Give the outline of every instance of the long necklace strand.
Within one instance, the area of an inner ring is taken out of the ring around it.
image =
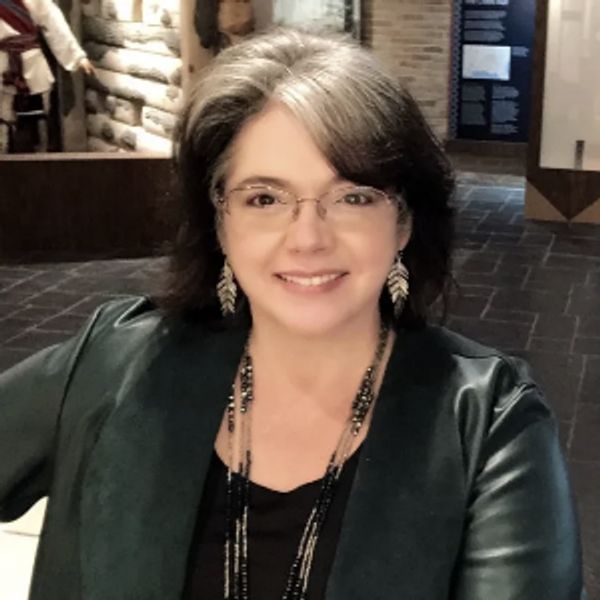
[[[251,455],[251,433],[250,412],[254,393],[252,360],[246,346],[240,367],[240,402],[236,408],[236,387],[234,382],[227,409],[227,419],[229,459],[226,483],[226,516],[224,564],[224,600],[250,600],[248,557],[248,514],[249,510]],[[305,600],[316,547],[345,463],[351,451],[354,439],[358,436],[375,398],[375,381],[385,351],[389,330],[383,324],[380,329],[378,343],[373,361],[366,371],[352,405],[350,418],[328,463],[320,488],[318,496],[306,522],[288,577],[282,600]],[[234,436],[239,421],[239,451],[234,452]]]

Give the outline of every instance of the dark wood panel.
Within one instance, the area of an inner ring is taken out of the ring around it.
[[[560,169],[546,169],[539,166],[540,160],[545,74],[548,8],[550,0],[538,0],[536,19],[536,39],[534,53],[534,67],[532,87],[532,117],[527,165],[527,179],[546,199],[568,219],[572,219],[600,198],[600,173],[595,172]]]
[[[152,156],[91,154],[8,156],[0,160],[0,259],[66,260],[97,256],[133,257],[159,253],[165,242],[173,236],[176,207],[174,177],[171,160]]]

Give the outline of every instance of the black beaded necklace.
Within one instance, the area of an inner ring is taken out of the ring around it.
[[[248,537],[248,527],[251,457],[251,435],[249,414],[253,398],[253,369],[252,360],[247,345],[240,364],[240,401],[236,411],[235,393],[236,387],[234,382],[227,409],[227,419],[229,446],[226,492],[227,497],[224,568],[225,581],[224,590],[224,600],[249,600]],[[290,571],[282,600],[305,600],[315,550],[343,468],[351,450],[353,441],[359,434],[375,398],[374,388],[378,370],[384,354],[388,338],[389,328],[383,324],[380,328],[378,343],[373,361],[366,371],[352,405],[350,418],[328,463],[316,502],[309,515]],[[240,430],[240,447],[236,461],[233,441],[238,421]],[[237,468],[235,472],[232,467],[237,461]]]

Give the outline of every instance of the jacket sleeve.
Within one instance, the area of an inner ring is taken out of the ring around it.
[[[478,464],[472,484],[461,556],[458,561],[451,598],[455,600],[579,600],[584,598],[580,545],[577,521],[569,482],[557,435],[556,424],[537,387],[530,380],[519,377],[517,382],[503,384],[489,416],[489,425],[481,445]]]
[[[42,28],[44,36],[55,57],[66,70],[73,71],[77,68],[81,60],[87,56],[72,32],[62,12],[53,0],[27,0],[26,4],[37,24]]]
[[[52,475],[54,446],[63,401],[75,363],[83,348],[96,319],[96,314],[78,335],[65,343],[43,350],[0,375],[0,521],[14,520],[23,514],[40,498],[48,494]]]

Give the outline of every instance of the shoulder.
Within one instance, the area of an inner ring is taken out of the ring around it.
[[[46,348],[32,355],[2,374],[5,380],[17,377],[35,377],[50,378],[59,375],[62,380],[68,381],[81,362],[91,354],[99,355],[99,349],[113,348],[113,355],[122,354],[114,352],[115,342],[120,345],[121,350],[127,347],[126,340],[138,345],[151,338],[155,333],[161,318],[152,303],[148,299],[140,297],[131,297],[108,302],[99,306],[87,319],[77,332],[71,337],[63,342]],[[136,331],[136,335],[131,335],[131,331]]]
[[[144,296],[130,296],[109,301],[98,306],[92,316],[93,326],[93,335],[108,335],[120,332],[127,332],[134,331],[150,333],[155,331],[163,319],[163,315],[151,298]]]
[[[141,296],[130,296],[109,301],[98,306],[90,315],[85,325],[79,332],[80,344],[83,350],[82,354],[86,355],[98,348],[110,347],[120,343],[122,351],[130,346],[138,347],[155,338],[159,333],[164,320],[163,316],[155,304],[150,298]]]
[[[405,347],[397,352],[393,369],[409,371],[405,383],[434,406],[435,415],[445,418],[457,435],[472,475],[477,463],[477,457],[489,444],[508,443],[527,429],[538,426],[554,428],[554,417],[531,373],[529,367],[523,360],[508,355],[494,348],[479,343],[442,327],[429,326],[414,332],[400,333],[397,343]]]
[[[197,323],[186,323],[168,314],[158,306],[152,298],[145,296],[129,296],[110,301],[99,306],[91,316],[85,329],[88,333],[85,342],[84,359],[93,359],[105,364],[117,367],[122,363],[126,364],[131,356],[150,356],[166,347],[185,343],[186,339],[193,338],[197,340],[206,336],[205,327]]]
[[[499,358],[506,358],[506,355],[498,349],[482,344],[475,340],[468,338],[445,327],[433,325],[428,325],[420,329],[408,333],[409,337],[417,341],[417,343],[422,344],[432,351],[454,356],[474,359]]]
[[[535,380],[528,364],[521,358],[507,354],[499,350],[482,344],[444,328],[436,328],[430,333],[440,346],[452,357],[456,375],[460,382],[468,388],[470,383],[486,391],[481,396],[486,399],[497,416],[511,410],[516,411],[527,407],[539,416],[549,416],[551,411],[543,398],[543,394]]]
[[[172,361],[192,353],[199,361],[209,361],[217,365],[222,361],[228,361],[240,351],[248,334],[244,326],[228,329],[218,329],[198,320],[190,320],[170,314],[158,306],[152,298],[137,296],[114,300],[99,306],[85,329],[88,333],[78,366],[88,366],[94,369],[99,369],[107,375],[114,374],[127,370],[133,363],[146,364],[156,361]]]
[[[152,301],[144,297],[129,297],[110,301],[100,305],[92,312],[83,325],[72,337],[57,345],[47,348],[12,368],[29,374],[40,372],[43,376],[62,372],[66,387],[70,387],[72,380],[81,374],[84,379],[97,381],[103,374],[108,379],[119,371],[130,362],[132,357],[149,347],[160,332],[163,318]]]
[[[432,383],[437,382],[468,390],[476,389],[479,397],[486,397],[497,402],[511,389],[535,387],[528,365],[521,359],[507,354],[499,350],[463,336],[444,327],[428,326],[416,331],[401,335],[398,343],[406,345],[405,353],[409,355],[408,362],[412,363],[416,373],[426,374],[426,379]]]
[[[442,327],[432,327],[429,332],[430,338],[440,354],[446,353],[453,367],[453,374],[456,381],[463,389],[471,391],[469,396],[486,405],[488,411],[493,410],[490,420],[494,421],[508,412],[528,411],[537,418],[546,418],[551,416],[551,411],[543,398],[543,394],[535,380],[528,364],[521,358],[507,354],[495,348],[484,345]]]

